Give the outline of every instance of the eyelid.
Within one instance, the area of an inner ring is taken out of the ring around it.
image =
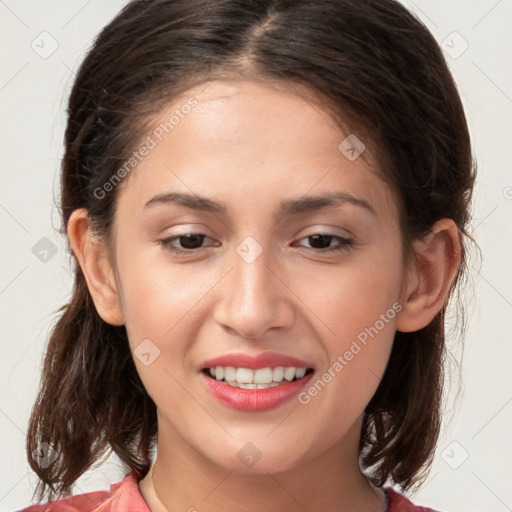
[[[187,231],[185,232],[173,234],[162,239],[161,242],[166,242],[173,241],[182,237],[184,237],[188,235],[195,235],[204,237],[204,239],[214,240],[214,239],[205,233],[198,231]],[[193,250],[188,250],[191,251]]]
[[[355,234],[347,228],[342,228],[338,225],[324,224],[314,224],[306,227],[298,231],[297,237],[302,236],[311,236],[311,235],[323,233],[347,238],[348,237],[355,237]],[[305,235],[301,235],[304,231]]]
[[[317,235],[324,236],[329,236],[334,240],[338,239],[340,241],[333,247],[324,249],[306,248],[314,253],[321,254],[319,255],[326,254],[339,253],[350,250],[355,246],[354,239],[350,238],[326,231],[318,231],[302,237],[298,239],[299,242],[303,240]],[[302,244],[298,246],[303,247]]]
[[[334,247],[322,248],[321,249],[305,247],[299,244],[298,246],[302,247],[315,254],[323,255],[346,252],[354,248],[355,244],[354,239],[334,233],[327,230],[317,229],[296,239],[297,242],[316,236],[326,236],[339,241]],[[192,249],[182,249],[174,247],[170,244],[176,240],[187,235],[197,235],[203,238],[202,242],[206,239],[215,240],[211,237],[201,232],[188,230],[181,233],[174,234],[161,240],[160,243],[166,251],[179,256],[197,255],[216,246],[218,247],[219,242],[215,242],[213,245],[203,246]]]

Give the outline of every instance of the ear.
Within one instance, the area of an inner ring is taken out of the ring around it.
[[[121,325],[125,323],[116,286],[113,269],[108,257],[107,247],[104,243],[92,234],[88,215],[86,209],[81,208],[73,211],[68,222],[67,232],[71,247],[84,275],[90,293],[99,315],[106,322],[112,325]]]
[[[408,274],[404,294],[401,301],[402,309],[398,315],[396,327],[398,331],[407,332],[416,331],[428,325],[442,308],[445,303],[451,285],[455,277],[460,261],[461,252],[458,228],[452,219],[441,219],[436,223],[425,237],[414,242],[415,257]]]

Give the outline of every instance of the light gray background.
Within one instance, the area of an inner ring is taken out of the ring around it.
[[[1,166],[0,221],[2,232],[0,276],[1,329],[0,424],[0,510],[11,512],[30,504],[36,476],[30,471],[24,449],[26,427],[39,382],[43,350],[58,307],[66,301],[72,284],[64,240],[58,235],[59,217],[55,206],[64,127],[66,98],[75,72],[95,34],[122,8],[125,0],[0,0],[1,46],[0,93],[1,109]],[[443,432],[430,476],[420,491],[410,497],[414,502],[448,512],[503,512],[512,509],[512,437],[510,431],[512,416],[511,356],[512,274],[510,270],[512,205],[512,117],[512,0],[404,0],[405,4],[423,20],[443,47],[464,101],[479,165],[472,231],[484,254],[481,268],[474,259],[467,296],[469,323],[462,362],[463,393],[455,400],[458,379],[454,368]],[[125,474],[113,455],[105,464],[80,478],[74,493],[106,488]],[[41,253],[41,239],[46,236],[56,248],[56,255]],[[460,343],[452,340],[450,347],[456,359],[461,357]],[[50,55],[52,44],[59,47]]]

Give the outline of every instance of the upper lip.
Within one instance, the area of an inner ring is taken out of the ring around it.
[[[246,353],[236,352],[223,355],[206,361],[202,364],[201,369],[210,368],[219,366],[224,367],[231,367],[255,369],[259,369],[269,367],[283,366],[285,367],[312,368],[311,364],[303,360],[287,355],[274,352],[266,352],[255,355],[251,355]]]

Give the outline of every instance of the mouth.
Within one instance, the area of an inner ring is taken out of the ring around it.
[[[234,388],[249,389],[253,390],[284,386],[293,382],[305,379],[314,371],[313,368],[299,367],[291,367],[279,366],[254,369],[241,367],[223,366],[212,367],[204,368],[200,371],[207,377],[212,380],[220,382]]]

